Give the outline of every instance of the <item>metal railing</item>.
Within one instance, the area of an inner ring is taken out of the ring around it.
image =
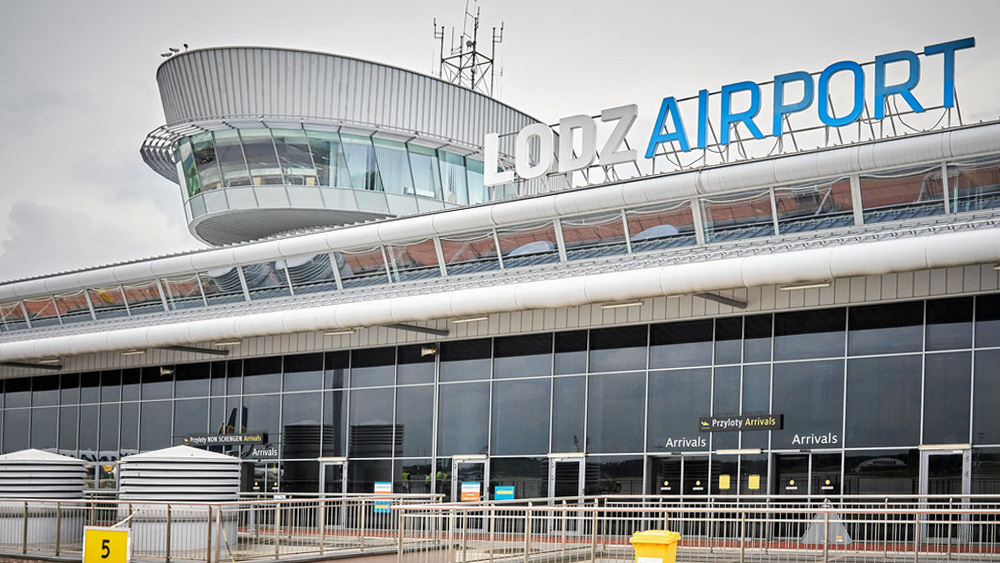
[[[692,502],[654,497],[599,497],[586,499],[542,499],[484,506],[450,504],[400,507],[400,536],[396,560],[405,563],[458,562],[633,561],[636,555],[628,539],[635,533],[653,528],[681,532],[677,561],[775,562],[1000,561],[1000,498],[954,497],[850,497],[816,500],[804,498],[719,498]]]
[[[134,502],[92,499],[79,501],[0,500],[0,555],[81,558],[85,526],[129,528],[133,557],[150,561],[203,561],[207,563],[237,563],[291,558],[314,559],[384,555],[403,563],[435,563],[585,561],[633,561],[636,555],[628,539],[639,530],[662,529],[681,532],[677,561],[764,562],[1000,561],[1000,500],[996,497],[837,497],[826,499],[799,497],[721,497],[694,499],[635,496],[610,496],[445,504],[432,495],[347,495],[332,497],[273,496],[222,503]]]

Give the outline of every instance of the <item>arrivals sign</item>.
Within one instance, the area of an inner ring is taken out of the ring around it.
[[[701,417],[699,421],[699,432],[707,432],[748,431],[782,430],[783,426],[783,414],[769,414],[765,415],[732,415]]]
[[[263,444],[267,442],[267,434],[261,433],[255,433],[253,434],[220,434],[194,435],[188,436],[183,439],[184,444],[195,446],[228,446],[254,444]]]
[[[819,73],[796,71],[774,76],[773,81],[761,84],[745,80],[725,85],[715,94],[704,88],[697,95],[698,109],[695,122],[685,121],[675,96],[663,98],[644,152],[645,159],[653,159],[662,144],[668,143],[682,152],[708,148],[711,121],[718,124],[719,136],[717,146],[724,147],[731,142],[731,131],[740,124],[755,139],[783,136],[788,116],[813,110],[821,123],[829,127],[842,127],[859,121],[870,97],[876,121],[884,118],[886,101],[897,94],[914,113],[924,113],[926,104],[941,104],[942,109],[955,106],[955,52],[975,47],[974,37],[925,46],[921,54],[906,50],[875,56],[871,88],[867,83],[862,64],[849,60],[832,63]],[[626,138],[638,117],[638,106],[633,104],[603,110],[599,117],[601,122],[613,125],[613,129],[603,143],[598,143],[596,118],[580,114],[560,119],[558,127],[558,148],[554,130],[541,122],[527,125],[517,133],[514,144],[514,170],[499,171],[499,133],[487,133],[485,140],[484,184],[490,186],[511,183],[517,178],[528,180],[554,173],[565,174],[583,170],[596,163],[603,166],[635,162],[638,157],[637,150],[627,148]],[[921,78],[921,56],[942,58],[942,98],[919,100],[913,92]],[[832,111],[831,84],[835,77],[852,85],[851,108],[839,116]],[[889,65],[905,74],[905,79],[889,80]],[[771,100],[768,116],[761,117],[763,94]],[[709,105],[709,97],[718,94],[719,101],[717,114]]]

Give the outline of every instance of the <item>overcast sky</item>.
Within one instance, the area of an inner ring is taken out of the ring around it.
[[[431,20],[461,29],[466,0],[352,1],[175,0],[171,2],[4,0],[0,5],[0,166],[5,180],[0,187],[0,281],[166,254],[202,247],[187,231],[178,187],[148,169],[137,152],[146,134],[164,122],[154,74],[167,47],[187,43],[193,48],[236,45],[287,47],[342,54],[431,74],[438,51]],[[878,54],[974,36],[978,46],[956,54],[958,96],[967,122],[1000,117],[1000,1],[722,1],[710,2],[481,0],[482,30],[504,22],[499,95],[504,102],[549,123],[572,114],[596,114],[602,109],[633,103],[639,104],[640,124],[651,120],[664,96],[685,97],[741,80],[768,81],[775,75],[796,70],[818,71],[838,60],[870,61]]]

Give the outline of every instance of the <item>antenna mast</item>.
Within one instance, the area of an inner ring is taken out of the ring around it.
[[[493,26],[490,44],[490,52],[489,56],[479,50],[478,37],[480,10],[477,0],[466,0],[463,30],[457,42],[455,40],[455,31],[452,27],[450,48],[446,54],[445,45],[445,26],[438,27],[435,18],[434,23],[434,38],[440,40],[440,58],[438,78],[470,89],[492,97],[494,89],[495,73],[494,61],[497,47],[503,40],[503,21],[498,29]],[[498,73],[502,75],[502,70]]]

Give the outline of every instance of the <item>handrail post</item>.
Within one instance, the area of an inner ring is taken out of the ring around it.
[[[467,536],[468,532],[468,511],[464,511],[462,515],[462,563],[467,563],[468,544],[468,540]]]
[[[524,538],[524,552],[523,559],[524,563],[529,563],[530,557],[530,536],[532,525],[532,512],[531,508],[533,503],[529,502],[526,511]]]
[[[275,504],[275,508],[273,533],[275,550],[274,548],[274,556],[276,560],[279,559],[280,549],[280,525],[281,527],[280,518],[280,502]]]
[[[222,518],[223,506],[220,504],[217,509],[216,514],[215,553],[215,561],[221,561],[221,546],[223,537],[221,532],[222,528]]]
[[[739,563],[744,563],[745,559],[746,543],[746,512],[740,512],[740,552]]]
[[[396,514],[397,546],[397,561],[402,561],[404,540],[403,542],[403,533],[404,521],[402,511],[402,507],[396,508]]]
[[[919,559],[919,550],[920,540],[919,533],[920,519],[919,506],[917,511],[914,515],[914,528],[913,532],[914,544],[914,563],[917,563]]]
[[[363,499],[360,503],[360,523],[358,531],[359,537],[359,549],[363,551],[365,546],[365,534],[367,523],[368,508],[366,506],[366,501]]]
[[[61,503],[57,501],[56,504],[56,535],[55,556],[59,557],[61,548]]]
[[[321,555],[324,553],[325,543],[326,517],[326,498],[321,498],[319,502],[319,514],[317,520],[320,529],[319,552]]]
[[[823,562],[828,563],[829,559],[829,512],[823,512]]]
[[[206,528],[207,532],[206,551],[206,563],[212,563],[212,507],[210,504],[207,508],[208,513],[207,517]]]
[[[28,524],[28,502],[24,500],[23,507],[23,514],[22,537],[22,555],[27,553]]]
[[[594,509],[592,513],[591,548],[591,561],[596,561],[597,547],[598,521],[598,501],[595,497],[594,502]]]
[[[166,519],[165,542],[165,559],[166,563],[170,563],[171,553],[171,544],[172,522],[172,505],[167,503],[166,510]]]

